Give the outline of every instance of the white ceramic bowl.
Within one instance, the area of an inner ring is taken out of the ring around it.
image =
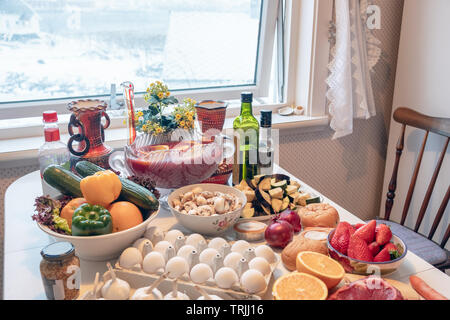
[[[196,184],[183,187],[176,190],[169,195],[168,202],[170,210],[181,225],[194,232],[212,236],[220,234],[224,232],[234,225],[239,220],[243,208],[247,201],[245,194],[236,188],[225,185],[201,183],[203,184]],[[227,194],[232,194],[238,197],[241,201],[242,205],[237,209],[226,214],[209,216],[197,216],[184,214],[174,209],[172,205],[173,199],[178,198],[180,194],[183,194],[197,187],[201,187],[205,191],[209,191],[213,192],[218,191]]]
[[[145,220],[140,224],[129,229],[104,235],[94,236],[75,236],[60,234],[53,231],[47,227],[38,223],[39,228],[57,240],[55,241],[67,241],[72,243],[75,247],[76,255],[83,260],[98,261],[103,261],[118,257],[122,252],[123,250],[132,245],[134,241],[143,236],[146,230],[147,225],[156,217],[159,212],[159,206],[158,209],[154,212]]]

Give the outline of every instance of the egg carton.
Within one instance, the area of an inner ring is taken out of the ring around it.
[[[234,283],[231,287],[226,289],[219,287],[214,279],[214,275],[219,268],[211,268],[213,272],[213,277],[201,284],[195,283],[190,279],[189,272],[187,272],[178,277],[179,284],[187,291],[192,292],[197,292],[194,287],[196,285],[205,289],[209,289],[208,293],[216,294],[220,296],[223,295],[228,299],[236,299],[247,300],[260,299],[267,291],[269,283],[274,271],[280,262],[280,255],[273,251],[275,261],[269,263],[270,271],[264,275],[265,285],[264,290],[255,293],[247,291],[242,287],[239,280]],[[142,264],[136,264],[126,268],[120,264],[120,257],[114,265],[114,270],[119,278],[124,278],[128,279],[134,284],[142,287],[151,283],[160,277],[166,271],[162,268],[152,273],[145,272]],[[159,236],[153,244],[153,248],[157,247],[158,243],[162,241],[166,241],[166,236],[169,232]],[[197,253],[199,254],[210,246],[211,241],[216,241],[217,237],[212,239],[204,238],[207,246]],[[244,272],[251,268],[246,264],[244,269],[239,270],[235,270],[239,279]],[[172,283],[172,280],[167,279],[162,282],[161,287],[168,286]],[[228,241],[224,239],[230,249],[236,241]],[[248,243],[250,248],[254,249],[259,246],[254,246],[243,240],[238,240],[242,243]],[[252,258],[257,254],[253,254],[243,255],[248,258]],[[222,252],[224,260],[231,251],[227,253]],[[189,271],[200,261],[190,265]],[[165,263],[170,260],[166,258]]]

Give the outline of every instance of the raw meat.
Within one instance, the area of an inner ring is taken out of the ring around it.
[[[370,276],[353,282],[339,289],[328,297],[329,300],[405,300],[400,292],[400,291],[384,280],[379,277],[374,276]]]

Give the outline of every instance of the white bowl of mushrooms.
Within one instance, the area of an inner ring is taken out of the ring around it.
[[[196,184],[183,187],[176,190],[169,195],[168,202],[171,211],[181,225],[194,232],[206,235],[217,235],[223,233],[237,222],[247,201],[244,193],[235,188],[229,186],[217,184],[208,184]]]

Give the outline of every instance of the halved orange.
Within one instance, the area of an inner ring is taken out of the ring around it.
[[[303,251],[298,254],[296,260],[296,267],[298,272],[303,272],[314,276],[322,280],[326,285],[329,290],[339,284],[345,275],[345,271],[341,264],[335,260],[326,255],[320,253],[309,251]]]
[[[326,300],[328,295],[328,289],[324,282],[317,278],[309,274],[296,272],[292,272],[277,279],[274,284],[272,289],[272,293],[275,300]]]

